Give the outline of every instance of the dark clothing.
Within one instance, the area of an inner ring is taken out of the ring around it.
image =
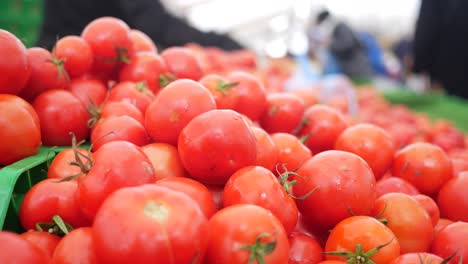
[[[37,46],[39,46],[51,49],[58,38],[68,35],[80,35],[85,26],[94,19],[105,16],[110,16],[122,19],[131,27],[142,31],[148,35],[157,45],[163,48],[170,46],[179,46],[190,42],[197,43],[203,46],[214,46],[222,48],[226,50],[241,49],[242,47],[236,42],[226,36],[213,33],[204,33],[190,26],[182,20],[173,16],[167,12],[159,1],[155,0],[44,0],[44,20]]]
[[[414,66],[413,71],[417,73],[427,73],[432,80],[441,83],[448,93],[457,96],[468,98],[468,1],[462,0],[422,0],[420,12],[416,27],[414,42]]]

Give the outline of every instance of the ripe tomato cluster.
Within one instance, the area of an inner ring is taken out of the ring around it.
[[[58,40],[52,52],[37,47],[26,49],[16,37],[5,31],[0,31],[0,111],[0,164],[4,166],[36,153],[41,144],[52,146],[70,146],[56,156],[48,167],[47,178],[28,190],[20,206],[19,220],[26,232],[19,234],[0,231],[0,263],[111,263],[250,264],[369,263],[386,264],[441,263],[468,264],[468,138],[446,121],[434,122],[401,106],[392,106],[373,90],[363,88],[358,91],[359,115],[348,116],[346,102],[339,97],[321,104],[316,90],[278,91],[284,76],[276,78],[271,69],[256,69],[255,59],[249,51],[225,52],[215,48],[203,48],[193,44],[165,49],[159,53],[153,42],[142,32],[131,29],[122,20],[106,17],[97,19],[86,26],[81,36],[68,36]],[[82,141],[88,141],[91,147],[87,149],[79,147]]]

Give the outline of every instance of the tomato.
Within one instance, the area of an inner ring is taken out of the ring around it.
[[[450,159],[440,147],[427,143],[414,143],[398,151],[394,158],[392,170],[392,175],[403,178],[411,183],[423,194],[432,195],[436,194],[442,187],[453,175],[452,166]]]
[[[54,158],[50,164],[47,171],[47,178],[52,179],[61,179],[73,176],[78,175],[82,172],[80,166],[71,165],[70,163],[76,161],[76,154],[74,148],[68,148],[58,153]],[[89,161],[82,156],[91,156],[92,154],[88,151],[84,149],[79,148],[75,150],[83,154],[80,158],[83,162],[85,166],[89,166]]]
[[[271,139],[272,139],[278,151],[278,156],[276,168],[280,173],[284,172],[283,166],[285,166],[288,171],[294,171],[298,169],[305,161],[309,159],[312,155],[311,151],[296,137],[290,134],[286,133],[276,133],[271,135]]]
[[[157,48],[152,39],[147,35],[143,32],[135,29],[131,29],[129,33],[129,37],[132,43],[132,48],[133,52],[137,53],[140,52],[150,52],[157,53]]]
[[[207,88],[214,97],[216,103],[217,109],[235,109],[238,101],[238,98],[236,86],[239,84],[237,83],[229,82],[223,77],[219,75],[215,74],[208,74],[198,81]]]
[[[265,131],[262,128],[251,126],[252,131],[256,139],[256,146],[257,152],[255,165],[261,166],[266,168],[274,173],[278,158],[278,150],[275,145],[270,135]]]
[[[37,47],[27,49],[27,55],[30,67],[31,67],[31,73],[27,83],[20,93],[21,97],[29,101],[33,101],[36,97],[47,90],[56,89],[64,89],[68,84],[68,75],[66,71],[63,67],[63,62],[59,62],[48,50]]]
[[[234,83],[238,83],[235,89],[236,89],[238,97],[238,101],[234,110],[249,117],[251,120],[256,121],[260,119],[266,109],[267,105],[266,98],[266,92],[264,87],[260,81],[257,78],[250,74],[243,72],[236,71],[229,73],[226,77],[229,82]]]
[[[179,154],[176,147],[172,145],[164,143],[151,143],[153,144],[146,145],[142,147],[142,151],[146,154],[150,161],[154,169],[157,180],[158,179],[177,177],[185,177],[186,175],[185,170],[180,159]]]
[[[440,231],[450,224],[451,224],[454,222],[448,219],[440,218],[436,225],[435,224],[434,231],[434,235],[435,235]]]
[[[443,258],[446,258],[455,253],[456,253],[455,257],[451,259],[450,264],[468,264],[468,223],[464,222],[456,222],[446,226],[446,227],[435,234],[434,239],[432,245],[431,252]]]
[[[192,119],[200,114],[217,108],[214,98],[208,90],[200,84],[192,80],[184,79],[172,82],[162,90],[148,108],[145,114],[145,126],[152,139],[157,142],[168,143],[173,145],[177,145],[179,135],[181,131]]]
[[[307,108],[318,103],[319,99],[319,93],[317,89],[306,88],[304,89],[298,89],[293,91],[293,95],[294,94],[303,100],[305,108],[306,107]]]
[[[110,72],[115,71],[122,62],[126,64],[132,55],[132,43],[129,36],[129,32],[130,30],[127,24],[123,21],[117,18],[111,17],[100,17],[90,22],[83,30],[81,36],[90,46],[94,57],[92,69],[97,72]]]
[[[299,129],[299,135],[307,137],[304,143],[313,153],[318,153],[324,151],[333,149],[335,142],[339,136],[347,127],[347,123],[343,115],[336,110],[328,106],[322,105],[315,105],[305,109],[304,118],[302,129]]]
[[[155,94],[159,93],[160,88],[165,86],[163,82],[161,81],[162,75],[166,73],[167,69],[162,58],[154,52],[141,52],[135,54],[130,63],[125,65],[121,70],[119,74],[119,80],[123,81],[144,82],[151,91]]]
[[[243,118],[239,114],[232,110],[212,110],[201,114],[192,119],[185,127],[180,134],[178,142],[178,151],[183,164],[190,176],[206,184],[222,185],[226,183],[231,175],[240,168],[254,164],[256,160],[256,148],[255,137],[252,131]]]
[[[284,264],[288,262],[289,243],[288,238],[279,220],[269,211],[259,206],[243,204],[230,206],[219,211],[209,220],[209,226],[210,230],[209,235],[207,252],[204,264],[243,264],[248,262],[249,258],[255,259],[257,263]]]
[[[130,142],[120,141],[112,141],[101,146],[97,151],[93,153],[93,166],[88,170],[86,175],[80,179],[77,192],[77,198],[82,211],[88,219],[92,220],[106,197],[116,190],[124,187],[141,185],[149,183],[154,183],[156,179],[153,169],[147,157],[140,148]]]
[[[297,224],[298,210],[294,200],[289,195],[272,172],[265,168],[258,166],[247,166],[235,172],[229,179],[224,187],[223,198],[224,208],[236,204],[252,204],[260,206],[272,212],[282,224],[287,234],[292,232]]]
[[[343,261],[331,260],[324,260],[326,261],[322,261],[317,264],[343,264],[347,263]]]
[[[34,229],[37,222],[51,222],[54,215],[58,215],[62,218],[64,222],[68,223],[74,227],[86,226],[89,222],[85,219],[80,210],[79,205],[76,199],[75,194],[77,190],[77,181],[72,181],[62,182],[58,183],[55,179],[46,179],[33,186],[26,194],[21,204],[19,214],[19,218],[22,225],[26,230]]]
[[[56,56],[58,60],[62,60],[65,68],[70,78],[75,78],[81,76],[90,71],[92,66],[93,60],[93,53],[91,48],[89,44],[82,38],[78,36],[67,36],[58,40],[53,50],[54,55]]]
[[[440,211],[438,206],[434,200],[430,197],[425,195],[420,194],[418,195],[414,195],[413,197],[426,211],[431,219],[431,221],[434,227],[436,225],[440,218]]]
[[[197,203],[208,220],[217,211],[212,197],[210,192],[208,188],[202,184],[192,179],[183,177],[173,177],[171,178],[165,178],[158,180],[156,184],[159,186],[165,187],[173,190],[181,192],[187,195],[193,199]]]
[[[19,97],[14,95],[4,94],[0,94],[0,121],[0,165],[8,165],[29,156],[33,155],[37,153],[41,144],[41,134],[39,118],[33,107],[28,103]]]
[[[221,210],[223,207],[223,196],[224,186],[209,185],[205,185],[209,190],[213,199],[217,211]]]
[[[468,196],[466,191],[468,184],[468,172],[464,172],[457,177],[453,178],[444,184],[438,195],[438,203],[442,216],[449,219],[453,221],[461,221],[468,222]]]
[[[395,147],[392,139],[388,133],[383,129],[371,124],[359,124],[350,127],[343,131],[336,141],[335,144],[335,149],[351,152],[363,158],[371,168],[376,178],[377,179],[381,178],[391,166],[391,165],[395,151]]]
[[[190,49],[182,47],[170,47],[161,52],[161,56],[167,66],[169,71],[178,78],[181,79],[185,78],[197,81],[204,75],[203,71],[197,59],[191,51]]]
[[[34,230],[30,230],[19,235],[24,238],[39,248],[51,258],[58,243],[60,242],[61,238],[53,234],[47,233],[49,232],[43,232]]]
[[[297,232],[302,233],[314,238],[315,239],[320,243],[320,245],[324,246],[328,236],[329,232],[329,230],[322,229],[318,228],[312,228],[305,223],[304,218],[300,212],[298,215],[298,221],[296,227],[294,231]]]
[[[313,238],[307,235],[301,233],[293,232],[289,237],[290,248],[289,253],[289,260],[288,264],[315,264],[320,262],[323,258],[323,253],[322,255],[323,250],[320,244]]]
[[[407,181],[400,178],[394,177],[390,177],[386,178],[383,178],[378,181],[377,181],[376,185],[377,197],[379,197],[385,194],[390,193],[396,192],[399,193],[404,193],[410,195],[415,195],[419,194],[419,191],[412,184]]]
[[[2,246],[2,250],[0,250],[0,263],[12,263],[10,264],[19,263],[17,264],[23,263],[46,264],[50,263],[50,259],[45,252],[26,239],[17,234],[6,231],[0,231],[0,243]]]
[[[42,138],[43,143],[48,146],[64,146],[71,145],[71,131],[76,137],[77,141],[85,140],[88,137],[89,129],[87,125],[89,115],[83,103],[74,95],[70,92],[65,90],[50,90],[43,93],[35,99],[32,105],[37,113],[40,121]]]
[[[100,118],[105,118],[113,116],[127,116],[131,117],[142,124],[144,123],[144,119],[143,114],[136,106],[132,104],[127,101],[112,101],[104,104],[101,109],[99,114]]]
[[[417,253],[408,253],[401,255],[397,258],[390,263],[392,264],[442,264],[443,260],[442,258],[433,254],[424,252],[419,252]]]
[[[83,228],[74,229],[63,238],[57,246],[52,258],[52,264],[98,264],[98,261],[96,257],[92,235],[92,229],[89,227],[81,227]]]
[[[86,107],[99,106],[103,103],[107,96],[107,88],[105,84],[101,80],[93,79],[73,79],[70,83],[68,88]]]
[[[288,133],[292,133],[298,126],[301,122],[305,107],[303,102],[300,98],[293,94],[285,93],[272,93],[267,95],[267,101],[266,110],[260,119],[260,124],[267,132],[272,133],[283,132]]]
[[[425,252],[429,250],[433,234],[433,227],[431,219],[429,215],[425,210],[415,199],[408,195],[400,193],[389,193],[378,198],[372,211],[372,215],[384,219],[388,222],[387,226],[395,235],[400,245],[400,249],[401,253],[420,252]]]
[[[144,114],[149,104],[153,101],[154,97],[153,93],[149,90],[146,87],[143,83],[124,82],[120,82],[111,89],[108,96],[107,100],[108,102],[117,101],[125,101],[130,103],[137,107],[140,111]]]
[[[309,226],[317,226],[325,228],[331,228],[350,215],[350,211],[357,215],[366,215],[370,214],[376,198],[375,183],[375,179],[370,168],[363,159],[354,154],[347,152],[333,150],[321,153],[305,161],[301,167],[297,170],[298,176],[293,178],[298,182],[293,187],[293,194],[297,197],[302,197],[315,189],[313,193],[305,199],[296,201],[299,209]]]
[[[127,116],[112,116],[107,118],[100,120],[94,127],[91,133],[91,140],[92,148],[94,151],[98,149],[106,143],[114,141],[127,141],[136,145],[140,147],[149,143],[149,137],[145,129],[141,123],[131,117]]]
[[[7,31],[0,29],[0,41],[2,44],[0,47],[0,72],[2,73],[0,76],[0,94],[18,94],[25,86],[29,78],[31,71],[30,63],[28,62],[27,51],[23,43],[14,35]]]
[[[107,198],[98,213],[92,226],[95,251],[100,263],[151,263],[157,260],[163,260],[167,263],[201,263],[207,246],[208,223],[205,216],[195,201],[185,194],[163,187],[155,185],[144,185],[144,186],[124,188],[116,191]]]
[[[366,259],[360,263],[367,263],[368,258],[375,263],[384,264],[389,263],[400,255],[400,246],[392,231],[379,221],[371,217],[365,216],[353,216],[343,220],[334,227],[326,243],[325,252],[333,252],[337,251],[342,252],[347,252],[351,253],[356,251],[356,246],[361,245],[363,254],[358,254]],[[327,260],[346,260],[346,258],[329,254],[326,255]],[[378,247],[381,247],[374,255],[364,254]]]

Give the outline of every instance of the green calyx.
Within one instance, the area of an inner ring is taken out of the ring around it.
[[[234,88],[235,87],[240,83],[236,82],[231,83],[227,82],[223,81],[225,80],[219,79],[217,82],[216,86],[216,90],[220,92],[224,95],[228,95],[230,89]]]
[[[73,230],[73,227],[69,224],[64,222],[62,218],[58,215],[54,215],[52,218],[52,222],[41,222],[36,224],[36,228],[37,230],[42,232],[46,232],[62,237],[64,236]]]
[[[247,250],[249,251],[249,255],[248,264],[253,264],[256,260],[256,263],[261,264],[265,264],[265,256],[266,256],[272,253],[275,249],[277,244],[277,241],[276,236],[273,242],[262,242],[263,237],[264,238],[271,237],[274,235],[267,233],[261,233],[256,239],[253,245],[246,245],[241,247],[240,250]]]
[[[296,172],[300,167],[303,164],[300,164],[297,168],[292,171],[288,171],[285,165],[283,163],[283,173],[280,173],[279,169],[277,167],[276,169],[277,173],[281,175],[278,178],[279,183],[281,184],[288,195],[292,198],[296,200],[304,200],[306,199],[315,192],[318,188],[319,187],[317,187],[310,191],[306,194],[300,197],[297,197],[292,194],[291,189],[292,187],[298,183],[297,180],[289,180],[291,176],[303,178],[301,175]]]
[[[376,247],[366,252],[362,249],[362,245],[358,243],[355,247],[355,252],[343,252],[339,251],[329,252],[324,252],[324,254],[333,255],[343,257],[347,259],[346,263],[351,264],[376,264],[375,262],[370,259],[374,256],[374,255],[378,253],[378,251],[392,243],[394,238],[393,237],[390,241],[382,245]]]

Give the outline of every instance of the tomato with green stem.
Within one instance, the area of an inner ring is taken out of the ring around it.
[[[187,176],[184,168],[180,159],[178,151],[176,147],[172,145],[164,143],[154,143],[143,146],[141,149],[146,154],[152,165],[155,171],[156,179],[170,178],[175,177],[183,177]]]
[[[0,72],[3,72],[0,76],[0,94],[11,94],[18,95],[27,83],[31,73],[31,68],[28,57],[26,48],[22,42],[13,34],[5,30],[0,29],[0,39],[2,43],[0,47]]]
[[[289,133],[293,133],[294,129],[300,124],[305,110],[304,102],[297,96],[291,93],[271,93],[267,95],[266,102],[266,109],[260,119],[260,124],[263,129],[270,133],[276,133],[280,132]]]
[[[311,151],[302,143],[300,139],[288,133],[275,133],[271,134],[271,138],[278,151],[278,156],[275,168],[275,173],[282,173],[286,171],[295,171],[307,160],[312,157]]]
[[[78,149],[68,148],[58,153],[54,158],[48,167],[47,172],[47,178],[60,180],[72,176],[78,175],[83,172],[80,167],[73,164],[76,159],[76,155],[87,156],[92,156],[91,152],[85,149],[80,148]],[[93,165],[89,163],[89,160],[83,160],[83,166],[90,166]]]
[[[74,78],[79,77],[90,71],[93,63],[93,53],[91,48],[89,44],[82,37],[76,36],[65,36],[57,41],[53,50],[53,54],[57,57],[58,60],[63,60],[63,65],[68,74],[70,78]]]
[[[0,250],[0,263],[25,263],[46,264],[50,263],[50,257],[42,250],[31,242],[17,234],[11,232],[5,231],[0,231],[0,243],[2,246],[2,250]]]
[[[257,152],[255,165],[261,166],[273,172],[275,172],[276,165],[278,161],[278,150],[272,138],[266,131],[259,127],[251,126],[252,131],[256,139],[256,146]]]
[[[235,109],[238,101],[238,97],[236,87],[239,83],[230,82],[225,78],[217,74],[208,74],[198,81],[207,88],[214,97],[216,103],[217,109]]]
[[[128,82],[121,82],[112,87],[107,98],[107,102],[121,101],[125,101],[134,105],[144,114],[147,108],[154,99],[154,95],[148,88],[145,83],[141,82],[140,83]]]
[[[167,66],[169,72],[177,78],[180,79],[190,79],[196,81],[203,77],[204,73],[197,58],[195,56],[190,49],[183,47],[169,47],[161,52],[161,56]]]
[[[68,234],[63,238],[61,240],[56,247],[56,248],[52,257],[52,264],[77,264],[81,263],[92,264],[98,264],[98,261],[96,257],[92,235],[92,231],[91,227],[83,227],[75,229]]]

